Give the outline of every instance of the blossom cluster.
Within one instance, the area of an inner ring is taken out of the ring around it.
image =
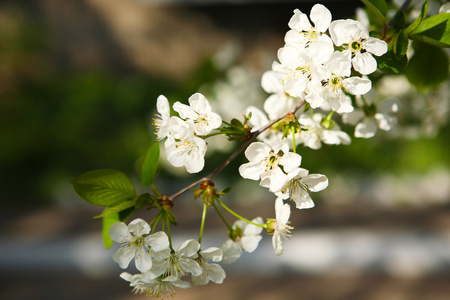
[[[136,219],[127,225],[121,222],[113,224],[109,230],[111,238],[122,245],[113,256],[113,260],[123,269],[127,268],[134,258],[137,270],[142,272],[134,275],[124,272],[119,276],[129,282],[135,293],[144,294],[151,296],[161,297],[168,294],[173,295],[176,288],[191,288],[190,282],[180,279],[190,274],[193,285],[205,285],[210,281],[221,284],[225,277],[225,273],[220,265],[207,261],[218,262],[222,260],[222,250],[214,246],[201,251],[199,242],[191,239],[182,243],[177,250],[173,250],[167,234],[162,231],[153,233],[148,223],[141,219]]]
[[[151,296],[161,296],[174,293],[174,287],[187,288],[191,286],[190,282],[181,279],[190,275],[193,285],[203,285],[209,282],[222,283],[226,274],[218,262],[229,264],[236,262],[243,252],[253,252],[258,246],[264,228],[271,235],[275,255],[283,254],[283,241],[290,236],[293,229],[289,222],[291,207],[287,200],[293,201],[298,209],[312,208],[314,204],[309,193],[324,190],[328,185],[328,178],[321,174],[310,174],[309,170],[301,167],[302,157],[296,150],[299,144],[316,150],[324,144],[334,145],[350,143],[350,138],[332,118],[334,113],[342,115],[342,121],[356,126],[355,136],[368,138],[374,135],[377,127],[388,131],[395,123],[395,117],[391,115],[398,110],[398,103],[389,100],[378,106],[369,102],[368,94],[372,87],[372,81],[366,76],[376,71],[377,63],[374,57],[386,54],[387,44],[383,41],[369,36],[368,28],[361,22],[353,20],[333,20],[330,11],[321,4],[315,4],[309,16],[296,9],[289,23],[290,30],[285,35],[285,44],[278,52],[278,60],[272,64],[272,69],[263,74],[261,84],[264,90],[270,94],[263,104],[264,112],[255,106],[249,106],[243,114],[245,119],[243,123],[235,119],[226,123],[219,114],[212,111],[210,102],[199,92],[188,98],[189,106],[176,101],[171,108],[179,115],[173,117],[168,99],[162,95],[157,98],[157,115],[154,122],[158,142],[163,140],[167,160],[175,167],[185,167],[188,173],[198,173],[205,167],[206,139],[217,134],[233,135],[241,130],[247,144],[244,153],[248,161],[239,167],[239,173],[243,178],[257,181],[275,195],[275,217],[264,220],[260,217],[249,220],[232,211],[218,199],[226,193],[218,193],[209,176],[194,193],[195,197],[203,196],[205,212],[207,206],[213,206],[228,228],[228,239],[220,246],[201,250],[202,223],[199,240],[187,240],[174,251],[169,235],[162,231],[155,233],[143,219],[133,220],[128,226],[124,223],[117,223],[110,227],[110,237],[121,245],[113,257],[121,268],[127,268],[133,258],[139,274],[122,273],[121,277],[130,283],[136,293],[144,293]],[[216,202],[239,219],[231,226],[221,214]]]
[[[171,116],[170,107],[168,99],[162,95],[157,98],[157,110],[159,114],[155,119],[154,124],[156,128],[157,139],[160,140],[167,138],[164,144],[168,161],[175,167],[185,166],[188,173],[198,173],[203,169],[205,162],[204,158],[207,148],[205,140],[201,137],[205,136],[222,124],[222,118],[216,113],[211,111],[211,106],[208,100],[201,93],[196,93],[188,99],[190,105],[186,105],[179,102],[174,103],[173,108],[181,117]]]

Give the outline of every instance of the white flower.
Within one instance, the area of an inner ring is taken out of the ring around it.
[[[198,173],[203,169],[205,162],[204,156],[207,148],[206,143],[203,139],[196,137],[186,122],[176,117],[172,117],[170,120],[172,135],[166,140],[165,144],[167,159],[173,166],[178,167],[185,166],[188,173]]]
[[[202,269],[199,264],[195,260],[197,257],[197,253],[200,248],[200,244],[196,240],[189,239],[181,244],[176,251],[171,251],[169,248],[158,253],[160,260],[155,260],[152,268],[148,273],[153,278],[161,276],[161,275],[168,280],[175,281],[189,273],[190,273],[194,276],[198,276],[202,273]]]
[[[223,254],[222,250],[216,247],[211,247],[203,251],[200,251],[198,259],[196,259],[200,266],[203,270],[201,275],[191,277],[193,285],[206,285],[211,281],[218,284],[222,283],[226,276],[225,272],[221,266],[217,264],[213,263],[208,263],[208,258],[214,262],[218,262],[222,260]]]
[[[245,155],[249,162],[244,164],[239,167],[239,172],[242,177],[247,179],[256,180],[261,179],[260,186],[268,187],[271,192],[277,192],[283,187],[287,180],[287,175],[283,172],[288,172],[301,164],[301,156],[296,153],[289,152],[289,147],[286,141],[272,147],[271,147],[261,142],[254,142],[245,150]],[[283,170],[279,167],[283,165]]]
[[[133,275],[126,272],[120,274],[121,278],[129,282],[130,282],[130,287],[133,287],[132,293],[137,294],[144,294],[150,297],[161,297],[172,296],[176,293],[175,288],[180,288],[185,289],[191,287],[190,283],[185,281],[179,280],[169,280],[165,278],[150,278],[144,274],[137,274]]]
[[[349,135],[343,131],[341,131],[339,125],[335,124],[330,128],[323,125],[324,116],[319,113],[315,113],[312,117],[308,114],[303,114],[299,116],[298,120],[302,128],[306,129],[306,131],[301,131],[300,135],[299,142],[312,149],[317,149],[321,148],[322,142],[326,144],[332,144],[336,145],[341,144],[347,145],[350,144],[351,140]]]
[[[295,202],[298,209],[305,209],[314,207],[314,203],[309,195],[308,191],[317,192],[323,190],[328,186],[328,179],[325,175],[317,174],[309,174],[308,170],[301,168],[296,168],[288,173],[288,181],[281,191],[275,194],[279,197],[283,199],[289,199],[289,198]]]
[[[275,62],[273,63],[272,68],[281,78],[284,90],[292,97],[302,97],[309,92],[310,86],[319,86],[325,72],[324,68],[321,64],[328,60],[329,56],[318,58],[312,56],[309,52],[304,49],[299,49],[291,45],[287,44],[278,50],[278,58],[281,63]]]
[[[344,114],[342,117],[343,122],[353,125],[356,125],[355,130],[355,137],[364,138],[372,138],[376,133],[378,127],[382,130],[388,131],[397,124],[397,118],[391,114],[398,112],[399,102],[395,99],[390,98],[380,103],[377,107],[374,105],[368,106],[365,113],[363,109],[358,109],[349,114]]]
[[[152,266],[151,252],[156,251],[161,251],[169,247],[169,243],[167,235],[163,232],[159,232],[149,235],[151,228],[143,219],[134,219],[128,226],[121,222],[116,223],[111,226],[109,230],[110,235],[113,241],[123,244],[113,256],[113,260],[118,263],[121,268],[127,268],[131,260],[135,258],[136,267],[139,271],[144,272],[148,271]]]
[[[353,68],[361,74],[366,75],[373,73],[377,67],[377,63],[375,59],[372,55],[381,56],[387,52],[387,43],[382,40],[376,38],[370,37],[367,29],[361,22],[354,20],[349,19],[345,20],[337,20],[330,23],[329,30],[330,34],[336,46],[344,46],[344,52],[347,53],[352,62]]]
[[[300,48],[306,48],[310,53],[312,57],[319,59],[328,57],[334,50],[333,43],[330,37],[324,33],[328,30],[332,17],[330,11],[324,6],[320,4],[317,4],[312,7],[310,14],[310,18],[314,26],[309,21],[307,16],[298,9],[294,10],[294,14],[288,24],[291,30],[286,33],[285,40],[286,44],[290,44]]]
[[[211,111],[211,106],[209,102],[201,93],[196,93],[188,99],[190,106],[177,102],[173,105],[173,109],[178,112],[181,118],[186,120],[194,129],[194,132],[198,135],[203,136],[208,134],[214,129],[218,128],[222,123],[222,119],[218,114]]]
[[[327,74],[326,78],[322,82],[322,92],[333,110],[339,113],[348,113],[354,110],[350,97],[345,94],[345,92],[355,95],[360,95],[365,94],[370,91],[372,85],[370,80],[366,78],[354,77],[349,78],[351,71],[350,61],[347,59],[345,54],[340,52],[334,52],[331,56],[329,61],[325,65],[329,73]]]
[[[232,227],[232,231],[230,232],[231,238],[226,241],[221,247],[221,249],[223,252],[223,257],[222,264],[231,264],[235,262],[240,258],[242,251],[250,253],[254,251],[257,247],[262,237],[260,234],[263,229],[264,228],[247,223],[241,220],[237,220]],[[263,221],[261,217],[256,217],[258,218],[253,219],[252,222],[258,224],[263,224]]]
[[[159,114],[155,118],[153,124],[155,127],[157,138],[159,140],[161,140],[167,137],[170,133],[170,126],[169,122],[170,118],[170,108],[168,100],[165,96],[161,95],[157,98],[157,110]]]
[[[292,226],[288,225],[289,223],[290,212],[290,208],[289,204],[284,204],[282,198],[278,197],[275,202],[275,207],[276,219],[268,219],[267,228],[269,234],[273,233],[272,243],[276,255],[281,255],[284,249],[283,244],[283,240],[290,237],[290,232],[293,228]]]
[[[285,92],[281,80],[280,75],[271,70],[264,73],[261,80],[261,85],[267,93],[273,93],[266,100],[264,104],[264,110],[268,115],[270,119],[275,119],[284,115],[290,110],[294,107],[295,102],[299,98],[294,98]]]

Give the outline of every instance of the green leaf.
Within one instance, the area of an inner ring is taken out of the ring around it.
[[[408,34],[415,30],[421,23],[425,17],[428,9],[428,1],[425,1],[422,6],[421,9],[421,11],[417,19],[416,19],[406,28],[405,29],[405,33]]]
[[[137,196],[134,192],[134,188],[129,178],[121,172],[116,170],[103,169],[101,170],[96,170],[87,172],[77,177],[71,182],[76,193],[82,198],[91,204],[103,206],[112,206],[125,201],[132,200]]]
[[[152,184],[155,177],[156,172],[158,164],[160,154],[160,150],[159,143],[155,141],[150,147],[147,152],[145,157],[143,163],[141,170],[141,181],[142,185],[147,186],[148,186]]]
[[[445,51],[441,48],[424,43],[416,42],[413,45],[415,50],[414,54],[405,70],[405,75],[410,82],[419,89],[424,90],[433,88],[448,79],[449,75],[449,58]]]
[[[428,18],[423,20],[417,28],[415,28],[410,34],[408,38],[421,41],[440,47],[450,47],[450,13],[441,13]]]
[[[393,40],[392,43],[393,51],[397,60],[401,60],[406,54],[408,48],[409,42],[409,40],[407,36],[403,30],[400,30],[398,34],[395,35]]]
[[[406,55],[401,58],[402,59],[397,59],[396,55],[394,54],[393,50],[389,50],[387,53],[380,57],[375,57],[377,61],[379,69],[388,74],[397,74],[403,71],[405,68],[408,62]]]
[[[128,200],[130,201],[125,201],[112,206],[110,206],[106,207],[100,215],[93,217],[95,218],[99,218],[103,217],[116,213],[120,212],[127,209],[131,207],[134,207],[136,202],[133,200]]]
[[[108,249],[112,246],[113,242],[109,234],[109,230],[110,226],[117,222],[120,222],[119,216],[118,212],[110,215],[103,217],[102,224],[102,236],[104,245],[106,249]]]
[[[392,25],[394,29],[395,32],[399,32],[401,30],[405,28],[405,22],[406,24],[405,17],[403,11],[398,10],[394,17]]]
[[[384,21],[385,20],[385,16],[387,11],[387,7],[386,2],[385,0],[362,0],[362,1],[377,17],[378,18]]]

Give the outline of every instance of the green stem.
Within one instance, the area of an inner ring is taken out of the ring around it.
[[[222,132],[213,132],[215,133],[211,133],[204,136],[200,136],[200,138],[206,139],[210,137],[223,134]]]
[[[237,218],[250,224],[260,227],[265,228],[265,226],[266,225],[262,224],[255,223],[241,216],[233,211],[229,208],[222,202],[218,199],[217,198],[217,203],[218,201],[220,205],[231,214]]]
[[[200,245],[201,244],[202,238],[204,227],[206,216],[207,205],[205,204],[204,203],[203,209],[201,225],[200,230],[199,237],[198,241]]]
[[[295,133],[296,133],[294,128],[292,128],[291,131],[292,131],[293,147],[293,153],[296,153],[296,146]]]
[[[227,222],[223,215],[220,211],[215,202],[213,203],[215,210],[216,208],[216,211],[222,220],[229,230],[233,230],[232,229],[231,225]]]
[[[170,222],[168,218],[166,219],[167,225],[167,234],[168,236],[170,249],[173,250],[171,235],[170,226]]]
[[[152,222],[152,223],[154,222],[155,223],[151,231],[151,233],[152,235],[155,231],[162,216],[162,214],[160,211],[158,214]]]

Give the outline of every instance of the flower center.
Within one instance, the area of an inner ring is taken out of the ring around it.
[[[198,147],[193,140],[183,139],[179,141],[178,141],[175,147],[176,147],[180,154],[181,153],[187,153],[189,156],[195,149],[199,148]]]
[[[350,49],[353,53],[360,52],[361,52],[361,50],[362,44],[360,40],[356,40],[358,41],[353,41],[350,45]]]

